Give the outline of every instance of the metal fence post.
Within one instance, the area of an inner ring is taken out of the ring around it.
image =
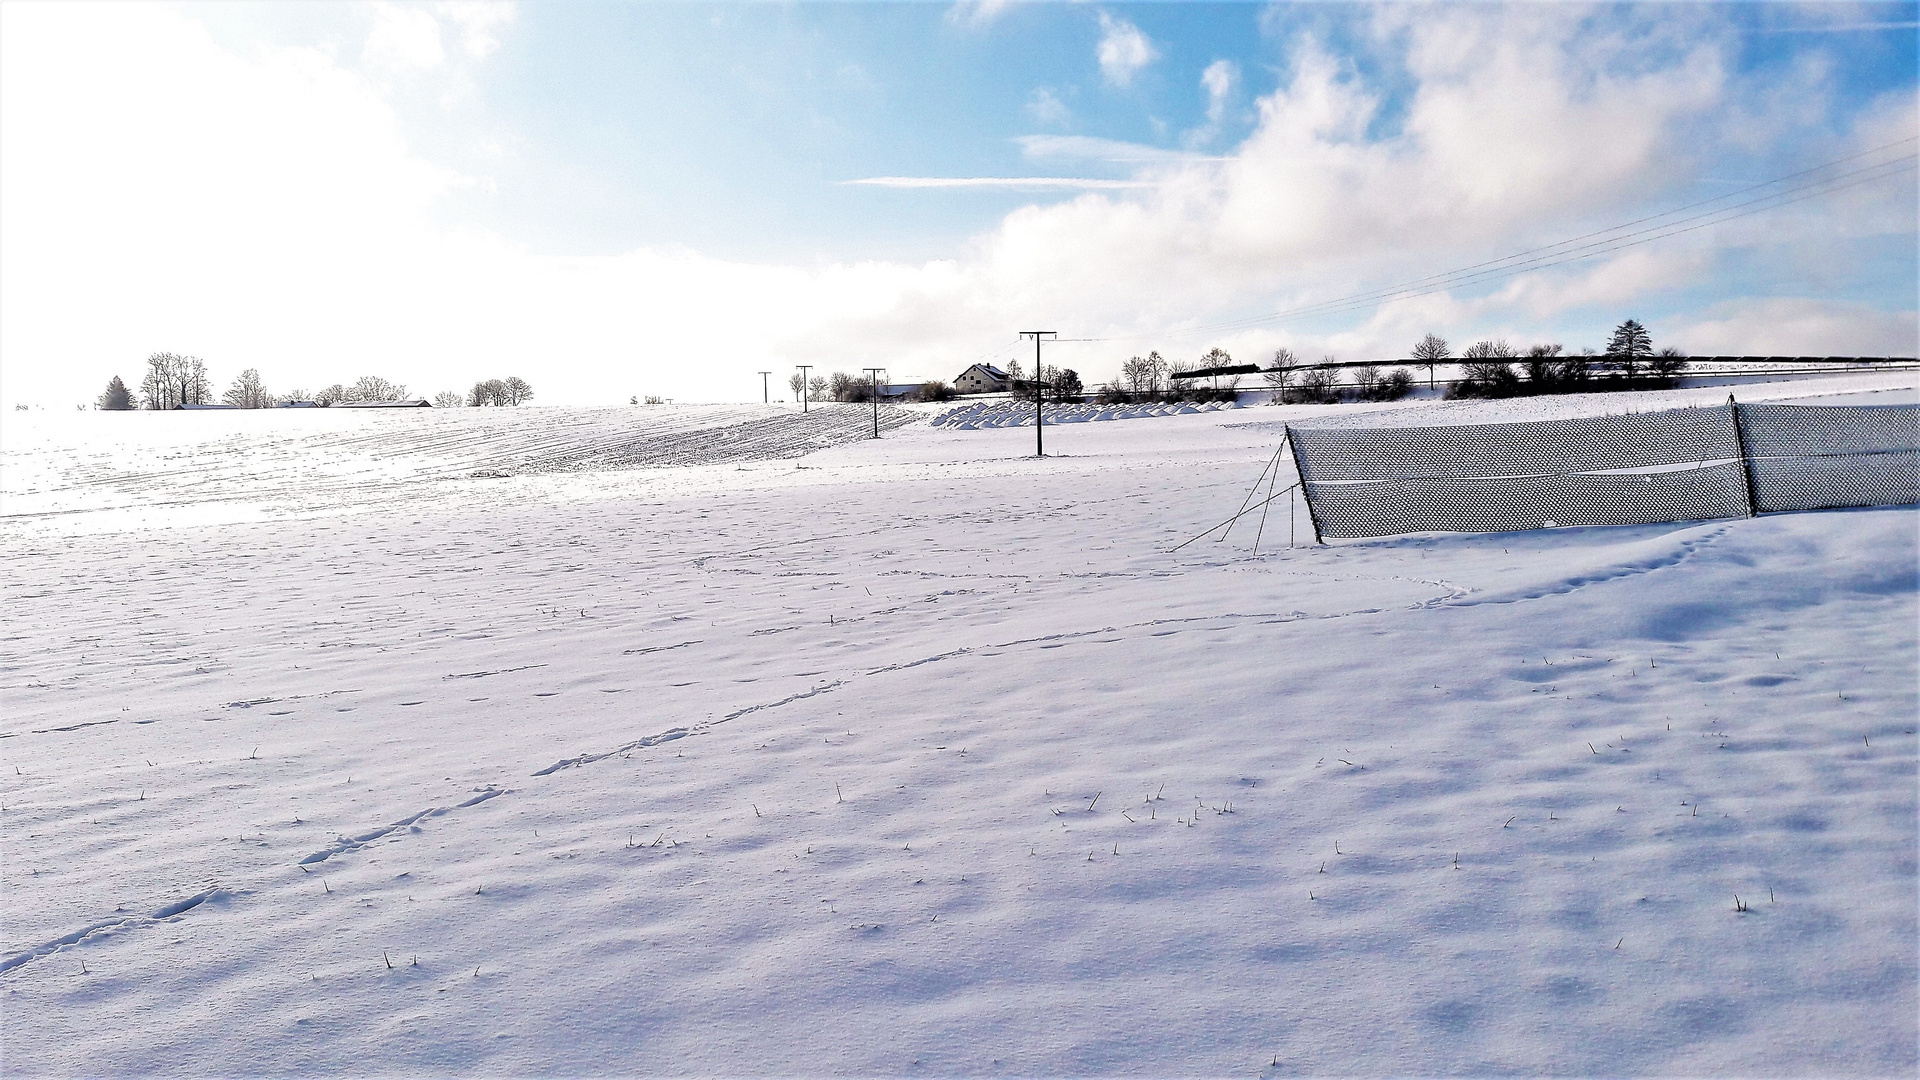
[[[1727,406],[1732,417],[1745,487],[1747,506],[1747,517],[1752,518],[1757,512],[1752,460],[1749,454],[1739,406],[1730,392]]]
[[[1292,438],[1290,425],[1283,425],[1283,444],[1291,448],[1302,497],[1307,505],[1310,522],[1313,528],[1316,544],[1325,544],[1314,505],[1312,494],[1308,486],[1297,441]]]

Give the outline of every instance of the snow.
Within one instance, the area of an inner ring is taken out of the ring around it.
[[[1065,426],[1035,461],[1028,432],[914,424],[850,442],[864,407],[812,416],[835,445],[794,458],[814,436],[760,410],[503,410],[424,439],[399,416],[295,413],[50,418],[4,429],[5,642],[0,642],[1,1041],[8,1074],[517,1073],[1237,1074],[1580,1073],[1912,1075],[1919,1066],[1916,510],[1891,508],[1708,523],[1288,546],[1284,511],[1215,542],[1170,549],[1235,511],[1287,422],[1346,420],[1345,409],[1293,406]],[[1710,403],[1671,393],[1365,409],[1410,424]],[[1912,389],[1848,376],[1816,388],[1883,401]],[[710,458],[626,468],[666,440]],[[737,452],[756,416],[784,426]]]
[[[1147,403],[1121,404],[1067,403],[1044,406],[1046,422],[1051,425],[1196,414],[1236,407],[1235,403],[1225,402],[1188,403]],[[938,415],[931,421],[934,426],[953,426],[963,431],[987,428],[1031,426],[1035,424],[1034,407],[1031,401],[1001,399],[972,403],[952,408]]]

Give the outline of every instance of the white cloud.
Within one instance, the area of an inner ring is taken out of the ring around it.
[[[513,22],[517,15],[514,3],[494,0],[442,0],[433,6],[434,13],[460,29],[462,49],[469,58],[478,60],[490,55],[501,46],[496,31]]]
[[[1286,82],[1257,100],[1255,130],[1227,155],[1206,156],[1072,135],[1022,138],[1028,158],[1116,163],[1132,189],[1098,190],[1076,177],[869,178],[920,185],[1074,184],[1080,194],[1018,209],[951,257],[915,265],[870,261],[799,267],[735,263],[672,247],[602,257],[551,258],[444,220],[448,196],[485,181],[429,162],[409,143],[384,84],[318,50],[231,51],[166,7],[1,5],[0,32],[0,390],[8,401],[84,401],[157,348],[202,355],[222,381],[251,365],[281,389],[379,373],[429,393],[516,371],[537,383],[543,403],[606,402],[649,391],[685,399],[751,397],[759,370],[801,362],[953,373],[1024,324],[1123,341],[1059,345],[1053,356],[1099,381],[1132,351],[1192,356],[1217,343],[1248,359],[1287,343],[1306,355],[1394,356],[1429,329],[1455,339],[1566,340],[1580,319],[1613,321],[1686,290],[1708,290],[1730,255],[1759,290],[1850,264],[1857,236],[1912,243],[1912,178],[1869,197],[1828,199],[1663,245],[1482,287],[1407,299],[1325,321],[1181,334],[1178,329],[1314,303],[1612,225],[1693,196],[1687,182],[1715,157],[1729,105],[1751,97],[1719,65],[1711,34],[1676,32],[1663,61],[1650,62],[1632,35],[1603,36],[1556,8],[1382,9],[1380,37],[1402,51],[1412,89],[1388,134],[1378,133],[1379,93],[1309,39],[1290,46]],[[1841,301],[1734,301],[1663,320],[1662,339],[1704,351],[1912,352],[1914,314]],[[1741,145],[1799,144],[1802,165],[1912,134],[1915,104],[1891,98],[1850,115],[1844,140],[1757,115],[1744,122]]]
[[[1102,36],[1097,48],[1097,57],[1103,74],[1109,83],[1117,87],[1126,87],[1130,84],[1135,74],[1156,59],[1158,54],[1152,43],[1138,27],[1124,18],[1117,18],[1104,11],[1099,14]]]
[[[1730,301],[1717,305],[1705,317],[1682,324],[1669,335],[1672,343],[1695,355],[1815,355],[1920,356],[1920,320],[1914,311],[1888,312],[1857,303],[1825,299],[1784,297]]]
[[[1011,7],[1011,0],[957,0],[947,11],[945,17],[949,24],[971,27],[985,26],[994,22]]]
[[[1035,89],[1025,107],[1028,114],[1037,124],[1050,127],[1060,127],[1068,125],[1073,117],[1071,111],[1051,87],[1040,87]]]
[[[840,182],[844,184],[900,188],[995,188],[1113,190],[1152,187],[1151,181],[1056,177],[914,177],[893,176],[855,179]]]
[[[1225,161],[1225,157],[1213,157],[1136,143],[1086,136],[1029,135],[1015,138],[1028,158],[1037,160],[1048,159],[1080,160],[1138,164],[1192,164],[1208,161]]]
[[[364,47],[364,58],[371,66],[390,68],[435,68],[445,61],[440,22],[427,9],[380,1],[371,7],[372,27]]]
[[[1228,60],[1221,59],[1213,62],[1202,72],[1201,83],[1208,95],[1207,117],[1209,124],[1216,125],[1221,121],[1228,101],[1238,81],[1239,73],[1238,66]]]

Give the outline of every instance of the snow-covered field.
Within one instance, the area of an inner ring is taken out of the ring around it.
[[[1171,549],[1237,508],[1287,422],[1346,422],[1352,406],[1267,408],[1061,427],[1034,461],[1030,432],[913,425],[806,454],[804,427],[732,453],[735,423],[789,422],[762,410],[538,410],[430,418],[449,438],[398,437],[384,414],[354,436],[307,414],[35,417],[2,430],[5,632],[0,637],[0,1066],[8,1074],[1530,1074],[1913,1075],[1920,1064],[1917,512],[1902,507],[1675,525],[1289,546],[1284,512],[1213,541]],[[1373,422],[1480,421],[1724,401],[1713,392],[1367,408]],[[1913,400],[1898,376],[1853,376],[1779,391],[1803,400]],[[685,434],[687,462],[648,468],[628,447]],[[871,413],[829,410],[800,423],[850,426]]]

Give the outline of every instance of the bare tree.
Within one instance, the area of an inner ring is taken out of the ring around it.
[[[1560,364],[1557,359],[1563,350],[1560,344],[1535,344],[1528,349],[1524,367],[1528,384],[1534,393],[1546,392],[1554,387],[1558,381]]]
[[[517,376],[510,376],[503,381],[505,404],[512,406],[518,406],[531,400],[534,396],[534,392],[530,384]]]
[[[346,387],[341,384],[336,383],[315,393],[313,400],[319,405],[324,407],[352,400]]]
[[[807,386],[809,400],[816,401],[825,400],[828,395],[828,379],[822,375],[814,375],[809,378]]]
[[[98,408],[107,411],[128,411],[135,408],[132,394],[116,374],[96,401]]]
[[[156,410],[170,409],[182,404],[205,404],[212,397],[204,362],[198,358],[168,353],[154,353],[148,359],[148,368],[142,383],[142,402],[145,408]]]
[[[1122,377],[1130,391],[1143,395],[1158,395],[1165,389],[1172,368],[1157,351],[1152,351],[1145,357],[1133,357],[1122,366]]]
[[[1482,340],[1469,347],[1463,355],[1463,379],[1454,386],[1453,396],[1466,397],[1510,397],[1518,393],[1520,388],[1519,379],[1510,361],[1515,355],[1511,346],[1504,340],[1494,341]]]
[[[186,356],[177,358],[174,367],[174,377],[178,403],[191,405],[208,404],[212,400],[213,392],[204,361],[196,357]]]
[[[1298,383],[1298,401],[1310,404],[1334,404],[1341,400],[1340,378],[1337,369],[1326,367],[1313,367],[1304,372]],[[1333,356],[1325,357],[1325,362],[1329,364],[1334,362]]]
[[[1264,371],[1262,377],[1274,391],[1273,400],[1277,403],[1284,403],[1287,399],[1288,380],[1299,364],[1291,349],[1282,347],[1275,350],[1272,366]]]
[[[171,409],[173,405],[173,379],[169,379],[173,357],[172,352],[156,352],[155,356],[146,357],[146,377],[140,380],[140,404],[149,409]]]
[[[1688,360],[1685,353],[1672,347],[1667,347],[1659,350],[1650,360],[1650,368],[1656,387],[1672,387],[1681,373],[1688,365]]]
[[[355,402],[382,402],[403,400],[406,396],[407,388],[402,384],[396,384],[378,376],[367,375],[360,378],[347,390],[348,400]]]
[[[142,405],[149,410],[167,410],[177,404],[171,375],[173,362],[179,359],[174,353],[154,353],[147,358],[147,368],[141,384]]]
[[[245,409],[271,408],[275,403],[265,386],[256,368],[247,368],[239,375],[222,397],[226,404]]]
[[[806,386],[806,378],[802,372],[796,371],[790,375],[787,382],[796,400],[800,398]]]
[[[1437,364],[1451,358],[1451,353],[1447,341],[1429,332],[1412,348],[1411,357],[1415,360],[1425,364],[1429,370],[1429,390],[1434,388],[1434,372]]]
[[[433,401],[435,407],[444,408],[456,408],[465,406],[465,398],[457,392],[444,391],[437,394]]]
[[[1555,384],[1563,392],[1584,388],[1591,380],[1594,354],[1592,348],[1583,348],[1579,354],[1563,358],[1557,366]]]
[[[1378,364],[1364,364],[1352,369],[1351,379],[1355,394],[1362,401],[1376,400],[1375,395],[1382,380],[1382,366]]]
[[[505,404],[506,388],[504,382],[498,379],[490,379],[477,382],[470,391],[467,400],[467,405],[471,407],[497,407]]]

